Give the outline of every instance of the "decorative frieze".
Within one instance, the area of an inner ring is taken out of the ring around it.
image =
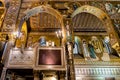
[[[89,65],[102,66],[119,66],[120,64],[120,60],[119,59],[115,60],[107,61],[86,61],[82,59],[75,59],[74,62],[75,65]]]
[[[113,67],[101,67],[97,68],[98,67],[93,68],[95,67],[85,68],[81,67],[83,68],[75,68],[75,72],[76,76],[85,75],[91,76],[92,74],[92,76],[101,75],[101,76],[104,75],[102,76],[109,75],[120,75],[120,68],[118,67],[119,68]]]

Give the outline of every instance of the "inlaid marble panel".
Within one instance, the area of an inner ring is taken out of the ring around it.
[[[27,49],[23,50],[14,48],[15,49],[11,49],[10,52],[8,63],[8,67],[11,66],[9,67],[13,66],[12,67],[19,65],[19,67],[24,65],[25,66],[32,66],[34,63],[34,56],[35,58],[34,50],[32,49]]]

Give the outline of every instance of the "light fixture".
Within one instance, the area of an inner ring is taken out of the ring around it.
[[[18,36],[18,32],[16,31],[17,32],[13,32],[14,39],[15,38],[19,37]]]
[[[62,36],[62,32],[63,31],[59,30],[55,32],[60,41],[60,46],[61,46],[63,35]]]

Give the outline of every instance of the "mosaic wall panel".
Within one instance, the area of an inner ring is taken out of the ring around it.
[[[3,25],[2,31],[5,32],[11,32],[15,30],[15,29],[17,18],[19,14],[18,15],[21,3],[21,0],[11,0],[8,2],[5,3],[9,3],[7,9],[6,15],[4,20]]]

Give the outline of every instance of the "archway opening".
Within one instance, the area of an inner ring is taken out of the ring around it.
[[[75,18],[73,17],[78,16],[76,15],[84,12],[89,13],[97,17],[97,19],[98,17],[100,21],[101,20],[104,25],[107,32],[110,38],[111,45],[114,47],[114,46],[119,45],[120,45],[119,37],[117,33],[115,31],[112,23],[110,19],[106,13],[100,9],[92,6],[86,5],[84,6],[83,6],[74,11],[73,15],[72,13],[72,18]]]
[[[64,37],[64,30],[63,19],[60,13],[51,7],[50,6],[40,5],[42,6],[35,7],[31,9],[27,10],[23,13],[25,13],[25,15],[21,20],[18,27],[18,38],[20,35],[20,31],[21,33],[22,26],[25,21],[27,22],[27,29],[29,33],[28,34],[29,37],[27,38],[29,39],[30,36],[30,39],[34,37],[36,37],[35,41],[34,39],[33,42],[34,43],[40,40],[41,37],[45,37],[45,39],[49,40],[52,35],[53,39],[51,41],[50,39],[51,42],[55,37],[57,41],[56,40],[55,43],[57,43],[58,41],[59,44],[56,44],[58,45],[60,44],[59,42],[59,40],[57,40],[57,38],[55,32],[55,31],[60,30],[61,30]],[[63,36],[62,41],[64,42],[65,39]],[[37,36],[33,36],[35,35],[37,34]],[[30,43],[29,41],[28,43]]]
[[[83,6],[74,11],[74,13],[72,15],[72,21],[74,22],[73,24],[74,32],[75,36],[80,36],[82,39],[83,41],[83,45],[84,43],[84,42],[88,44],[94,44],[92,43],[91,42],[91,36],[97,36],[98,38],[98,42],[95,42],[96,45],[100,45],[100,46],[93,46],[95,47],[96,47],[96,48],[94,52],[95,54],[95,52],[99,53],[107,52],[107,50],[105,50],[101,49],[103,48],[107,48],[106,49],[109,47],[104,45],[107,45],[105,44],[104,44],[104,40],[105,36],[109,36],[110,42],[112,47],[114,48],[114,46],[119,45],[119,40],[118,36],[115,31],[112,23],[111,22],[111,21],[107,14],[100,9],[92,6],[86,5],[84,6]],[[89,46],[85,46],[85,48],[88,48],[88,51],[90,51]],[[112,51],[108,51],[108,52],[112,54]],[[83,46],[82,48],[84,49],[84,45]],[[85,50],[86,52],[87,50],[87,49]],[[102,56],[101,54],[100,57]],[[102,48],[101,48],[101,47],[102,45]]]

